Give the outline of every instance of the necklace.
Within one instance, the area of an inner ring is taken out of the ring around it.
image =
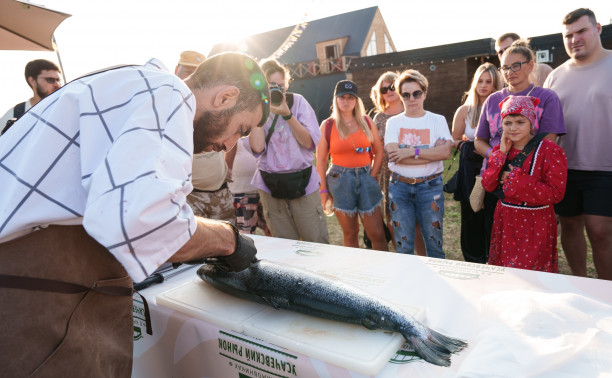
[[[344,123],[348,129],[354,128],[352,127],[357,124],[355,119],[351,119],[351,120],[347,122],[348,121],[344,121]]]

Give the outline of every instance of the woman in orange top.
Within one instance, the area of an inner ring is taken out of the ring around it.
[[[357,84],[348,80],[338,81],[335,89],[332,116],[321,125],[321,138],[317,147],[317,170],[321,179],[321,198],[323,206],[331,196],[334,202],[335,213],[343,232],[344,246],[358,247],[359,224],[358,215],[372,243],[373,249],[387,251],[388,247],[384,234],[380,204],[383,198],[376,177],[383,161],[384,151],[376,127],[370,118],[366,116],[363,103],[357,94]],[[326,173],[328,159],[331,154],[332,162]]]

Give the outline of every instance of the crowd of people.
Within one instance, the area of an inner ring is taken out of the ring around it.
[[[466,261],[550,272],[558,272],[557,233],[559,221],[563,249],[574,275],[586,276],[586,235],[590,242],[598,278],[612,280],[612,155],[607,144],[612,138],[612,51],[604,49],[599,38],[602,29],[591,10],[581,8],[569,13],[563,20],[565,50],[571,59],[555,69],[537,63],[527,41],[510,32],[495,41],[501,67],[486,63],[477,68],[463,105],[457,109],[450,131],[445,117],[424,109],[430,82],[417,70],[383,73],[369,92],[376,108],[373,120],[367,115],[355,81],[341,80],[335,86],[331,116],[319,124],[314,111],[304,96],[289,92],[289,71],[276,60],[257,61],[242,53],[224,53],[207,58],[195,51],[183,51],[173,75],[155,58],[142,66],[122,66],[96,72],[61,86],[60,69],[50,61],[36,60],[26,65],[25,78],[34,96],[8,110],[1,120],[0,169],[3,191],[0,204],[0,331],[7,340],[15,340],[0,358],[0,363],[14,376],[47,371],[55,375],[128,376],[131,372],[131,287],[164,264],[209,262],[229,271],[243,271],[257,258],[253,240],[247,236],[260,228],[265,235],[329,244],[326,214],[334,213],[342,230],[344,246],[359,247],[360,221],[372,249],[388,251],[390,237],[397,252],[444,258],[444,222],[443,161],[449,159],[453,147],[461,153],[453,198],[461,203],[461,250]],[[27,342],[27,333],[37,335],[36,348]],[[90,360],[72,351],[87,347]],[[94,331],[101,338],[94,343],[86,337]],[[54,311],[33,311],[32,303]]]

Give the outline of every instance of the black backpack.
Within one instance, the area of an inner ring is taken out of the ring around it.
[[[1,135],[3,134],[25,113],[25,102],[24,102],[17,104],[13,109],[13,118],[10,118],[6,123],[0,134]]]

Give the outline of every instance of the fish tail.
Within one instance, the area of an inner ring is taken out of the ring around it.
[[[436,365],[448,367],[451,363],[450,358],[452,353],[458,352],[467,346],[467,343],[461,340],[449,337],[432,330],[429,330],[429,334],[424,340],[415,335],[411,335],[406,338],[412,345],[418,355],[426,361]]]

